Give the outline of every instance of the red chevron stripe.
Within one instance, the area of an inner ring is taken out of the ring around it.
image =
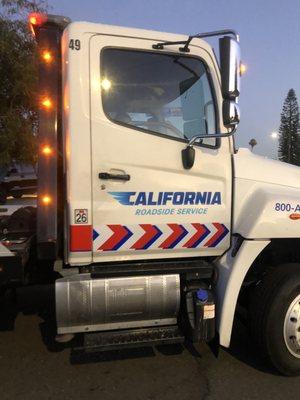
[[[99,250],[105,250],[103,251],[113,250],[118,243],[124,238],[128,235],[128,231],[121,225],[107,225],[112,231],[113,233],[108,240],[101,245],[98,249]]]
[[[206,231],[207,233],[207,229],[204,225],[197,223],[192,223],[192,226],[196,229],[196,233],[182,246],[188,248],[194,247],[192,246],[203,236]]]
[[[226,230],[222,224],[218,223],[213,223],[214,227],[218,230],[217,231],[204,245],[205,247],[209,247],[213,245],[220,237],[225,231]]]
[[[184,232],[182,227],[180,225],[176,224],[167,224],[171,229],[173,231],[170,235],[164,242],[160,244],[159,248],[165,249],[170,247],[175,240]]]
[[[137,240],[131,247],[133,249],[139,250],[144,248],[146,245],[158,232],[156,227],[150,224],[140,224],[141,227],[145,232],[142,237]]]

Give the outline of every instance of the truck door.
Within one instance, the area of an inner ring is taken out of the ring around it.
[[[95,35],[90,41],[91,128],[93,225],[93,261],[98,262],[207,256],[221,255],[230,246],[231,194],[231,159],[228,140],[217,140],[208,138],[195,146],[196,154],[194,167],[189,170],[183,168],[181,153],[190,138],[201,133],[214,133],[220,130],[218,115],[221,103],[221,96],[215,68],[210,53],[193,44],[188,55],[173,50],[153,51],[151,40]]]

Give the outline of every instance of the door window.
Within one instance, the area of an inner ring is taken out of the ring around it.
[[[205,65],[200,59],[187,56],[163,54],[148,52],[108,48],[102,51],[101,58],[101,81],[103,109],[108,118],[115,122],[160,135],[186,141],[199,134],[212,134],[216,132],[216,116],[215,105]],[[215,146],[215,139],[208,138],[206,144]]]

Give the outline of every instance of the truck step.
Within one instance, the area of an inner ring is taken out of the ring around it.
[[[185,339],[177,325],[175,326],[169,326],[149,328],[134,329],[118,331],[111,331],[91,333],[84,334],[84,341],[82,347],[73,348],[74,351],[85,352],[85,353],[107,351],[128,348],[151,346],[168,344],[183,343]]]

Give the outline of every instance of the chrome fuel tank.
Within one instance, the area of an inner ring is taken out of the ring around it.
[[[110,330],[152,326],[176,324],[180,301],[180,278],[178,274],[113,278],[103,279],[92,279],[88,273],[74,275],[57,280],[55,285],[56,297],[56,312],[58,333],[69,333]]]

